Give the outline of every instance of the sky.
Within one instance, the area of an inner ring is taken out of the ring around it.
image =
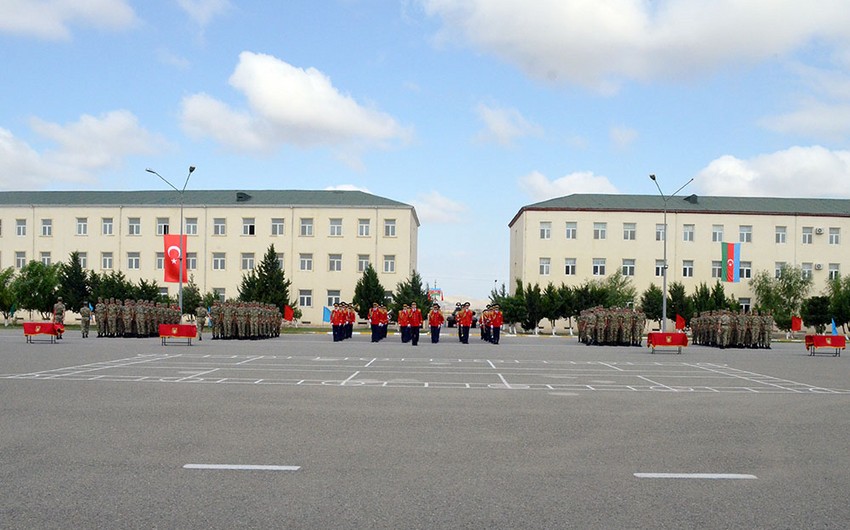
[[[509,283],[509,222],[522,206],[573,193],[658,194],[648,174],[655,174],[667,194],[694,178],[685,191],[705,195],[819,197],[850,198],[850,7],[845,0],[818,0],[817,6],[795,0],[293,0],[283,2],[220,0],[0,0],[0,190],[144,190],[168,188],[144,169],[150,167],[179,184],[192,164],[197,167],[187,189],[358,189],[414,205],[420,220],[418,269],[425,280],[455,298],[485,299],[493,286]]]

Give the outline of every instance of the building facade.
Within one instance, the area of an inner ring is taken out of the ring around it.
[[[290,284],[290,298],[302,309],[304,322],[321,323],[324,306],[352,299],[355,285],[369,263],[375,268],[384,287],[392,289],[416,268],[419,221],[413,206],[359,191],[321,191],[295,190],[185,191],[182,197],[183,232],[187,237],[186,259],[188,275],[203,293],[214,292],[224,299],[237,297],[242,277],[258,265],[272,244]],[[79,251],[84,269],[100,272],[121,271],[132,283],[142,279],[155,280],[164,294],[177,295],[178,283],[164,283],[164,261],[163,234],[180,234],[181,194],[171,191],[91,191],[51,192],[0,192],[0,268],[20,268],[33,259],[49,264],[66,261],[72,252]]]
[[[666,205],[667,261],[667,282],[681,282],[690,295],[703,282],[710,286],[724,278],[725,265],[722,261],[721,243],[740,243],[740,282],[723,284],[727,295],[734,295],[747,309],[753,301],[749,281],[758,271],[766,270],[776,274],[783,264],[799,267],[813,279],[812,294],[820,293],[826,286],[826,280],[850,272],[850,200],[722,197],[691,196],[668,198]],[[618,270],[631,279],[640,295],[652,283],[660,287],[662,283],[665,229],[665,203],[659,195],[623,195],[577,194],[523,206],[510,222],[510,271],[513,289],[517,278],[525,283],[579,285],[588,280],[601,279]]]

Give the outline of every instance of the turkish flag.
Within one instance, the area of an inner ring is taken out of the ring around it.
[[[183,256],[186,250],[186,243],[187,239],[186,235],[182,235],[182,245],[180,235],[168,234],[164,234],[164,241],[165,256],[164,263],[164,282],[180,282],[180,268],[182,265],[182,277],[185,282],[187,277],[186,268],[186,261]]]
[[[677,314],[676,316],[676,320],[675,327],[677,330],[684,330],[686,326],[686,324],[685,320],[681,315]]]

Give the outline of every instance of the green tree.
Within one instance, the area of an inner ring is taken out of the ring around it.
[[[580,313],[577,309],[577,302],[574,289],[562,283],[558,289],[559,296],[562,302],[562,317],[567,319],[571,335],[572,335],[573,317],[577,317]]]
[[[527,313],[524,294],[521,280],[516,279],[516,289],[514,295],[507,295],[503,286],[502,290],[499,297],[492,301],[499,304],[503,314],[504,323],[511,325],[512,330],[515,334],[515,325],[524,321],[527,317]]]
[[[839,276],[829,281],[827,285],[827,290],[830,302],[829,310],[833,318],[835,318],[837,324],[845,328],[847,323],[850,322],[850,275],[845,276]]]
[[[238,290],[238,299],[241,301],[257,301],[261,292],[260,283],[256,269],[252,269],[243,275]]]
[[[830,313],[830,298],[827,296],[814,296],[804,300],[801,306],[801,316],[805,325],[814,327],[817,333],[821,334],[825,332],[826,326],[831,324],[833,318]]]
[[[779,329],[790,330],[792,316],[800,314],[800,308],[805,297],[811,287],[812,279],[808,275],[804,276],[800,267],[784,265],[780,269],[778,277],[767,271],[760,271],[750,280],[749,285],[756,298],[756,308],[762,311],[768,311],[772,314]]]
[[[130,298],[136,298],[137,289],[125,276],[122,272],[116,271],[109,272],[111,273],[92,274],[89,281],[92,288],[92,299],[102,298],[104,299],[113,298],[117,300],[124,300]],[[149,300],[155,300],[159,297],[157,288],[157,296]]]
[[[283,311],[283,308],[288,305],[292,305],[290,298],[290,293],[291,281],[286,279],[284,271],[278,258],[273,244],[269,246],[258,268],[258,280],[261,291],[257,300],[261,302],[271,304]]]
[[[704,282],[701,282],[696,288],[694,293],[691,297],[693,310],[695,315],[698,315],[705,311],[709,311],[714,309],[710,290]]]
[[[542,316],[549,321],[553,335],[555,334],[556,328],[556,321],[564,315],[564,303],[557,288],[550,282],[542,292],[541,307]]]
[[[12,284],[15,273],[14,268],[10,267],[5,269],[0,269],[0,312],[6,321],[11,317],[12,309],[15,305],[15,297],[12,288]]]
[[[668,289],[668,293],[670,302],[668,306],[668,310],[669,318],[675,319],[676,315],[680,315],[685,319],[686,323],[689,323],[694,314],[694,305],[691,297],[687,296],[685,288],[683,284],[679,282],[672,282]]]
[[[188,314],[195,315],[197,307],[202,303],[202,297],[199,289],[194,281],[194,276],[190,275],[188,283],[183,287],[183,313]],[[204,307],[209,307],[205,305]]]
[[[59,288],[58,295],[63,297],[63,302],[67,309],[75,312],[79,312],[83,302],[91,302],[91,291],[86,273],[83,269],[80,261],[79,252],[75,251],[71,253],[67,263],[59,263],[58,268]]]
[[[355,306],[358,314],[361,319],[367,318],[369,310],[373,303],[386,304],[386,290],[379,280],[377,273],[370,263],[355,286],[352,302]]]
[[[733,296],[727,297],[725,293],[725,289],[722,282],[718,280],[715,284],[711,291],[711,296],[712,310],[719,310],[726,309],[732,311],[738,311],[739,305]]]
[[[12,287],[15,299],[21,309],[38,311],[43,319],[47,319],[52,315],[53,307],[57,299],[57,293],[59,286],[58,270],[56,265],[46,265],[39,261],[30,261],[13,280]]]
[[[600,286],[605,291],[605,300],[603,305],[607,307],[627,307],[635,302],[636,298],[636,290],[632,282],[631,278],[623,275],[621,270],[617,270],[602,281]]]
[[[526,317],[522,324],[523,329],[527,330],[531,330],[537,335],[539,322],[544,316],[543,298],[541,290],[537,283],[532,286],[527,286],[524,290],[524,296],[526,311]]]
[[[137,285],[133,287],[132,291],[128,297],[135,300],[148,300],[160,302],[170,302],[168,296],[162,295],[161,296],[158,284],[152,280],[140,279]]]
[[[402,308],[403,304],[410,304],[415,302],[420,310],[423,311],[423,318],[426,313],[429,306],[428,295],[423,285],[422,279],[419,273],[414,270],[409,278],[397,284],[390,307],[393,316],[397,317]]]
[[[583,310],[592,308],[598,306],[604,306],[608,299],[608,295],[607,290],[602,287],[599,282],[591,281],[587,281],[573,290],[575,312],[579,313]]]
[[[663,293],[660,287],[657,286],[653,283],[651,283],[647,290],[642,294],[640,304],[641,309],[649,320],[653,320],[660,323],[662,319],[663,302]]]

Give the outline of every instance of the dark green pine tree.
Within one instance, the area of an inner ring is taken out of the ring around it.
[[[370,263],[356,284],[352,301],[356,308],[359,316],[362,320],[366,318],[369,310],[374,302],[381,304],[386,304],[386,290],[380,282],[377,273],[374,269]]]
[[[430,303],[428,299],[428,295],[423,285],[421,277],[418,272],[414,270],[408,279],[397,284],[390,307],[392,317],[396,318],[402,308],[403,304],[410,304],[415,301],[424,317],[427,313]]]
[[[58,294],[63,298],[63,302],[67,309],[78,313],[83,301],[86,301],[94,305],[91,299],[91,291],[86,273],[81,266],[79,252],[75,251],[71,253],[67,263],[60,263],[58,266],[58,272],[60,284]]]
[[[253,301],[258,300],[260,291],[258,275],[254,268],[243,275],[238,290],[239,295],[238,298],[241,301]]]
[[[257,269],[257,285],[258,291],[256,295],[255,300],[265,303],[270,303],[283,310],[285,306],[293,304],[290,301],[289,293],[291,282],[285,278],[285,273],[279,260],[273,244],[268,249]]]

